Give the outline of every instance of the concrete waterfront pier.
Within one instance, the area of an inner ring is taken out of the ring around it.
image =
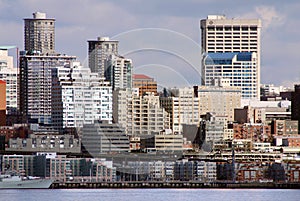
[[[134,188],[263,188],[274,189],[278,188],[283,189],[300,189],[300,183],[261,183],[257,182],[249,183],[221,183],[217,182],[213,183],[193,182],[186,181],[158,182],[139,181],[135,182],[129,181],[131,182],[86,182],[82,183],[76,182],[70,182],[62,183],[54,182],[51,187],[51,188],[55,189],[76,188]]]

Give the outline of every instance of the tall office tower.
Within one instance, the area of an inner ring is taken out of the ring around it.
[[[141,96],[147,92],[151,92],[152,93],[157,94],[157,82],[152,78],[148,76],[141,74],[134,74],[132,77],[132,87],[134,88],[138,88],[139,90],[139,95]]]
[[[110,55],[106,61],[105,64],[106,71],[104,75],[105,75],[106,80],[110,82],[112,86],[113,90],[120,89],[131,89],[132,87],[132,61],[131,59],[127,59],[121,56],[114,55]]]
[[[34,122],[44,124],[51,125],[51,110],[52,80],[51,69],[58,67],[62,67],[76,60],[76,56],[71,56],[56,54],[47,55],[49,54],[30,53],[22,51],[20,55],[20,91],[19,95],[20,103],[20,111],[22,116],[28,120],[32,120]]]
[[[294,88],[295,88],[293,93],[292,91],[291,104],[291,119],[293,120],[297,120],[298,122],[298,130],[300,130],[300,85],[295,85]]]
[[[102,77],[104,77],[105,73],[105,64],[106,58],[107,60],[110,55],[118,55],[118,41],[112,40],[111,40],[107,37],[98,37],[97,40],[89,40],[88,43],[88,50],[89,68],[90,68],[92,72],[97,72]]]
[[[36,12],[34,13],[33,14],[33,18],[28,18],[24,19],[25,26],[24,27],[24,46],[26,51],[38,51],[42,53],[54,53],[55,51],[55,19],[46,18],[46,14],[44,13]]]
[[[8,56],[8,49],[14,48],[14,46],[0,46],[0,79],[6,81],[6,114],[10,115],[12,114],[16,114],[18,107],[18,91],[19,93],[18,86],[19,88],[18,81],[18,69],[13,67],[13,58],[12,56]]]
[[[241,88],[243,99],[259,99],[260,95],[260,43],[261,21],[258,19],[228,19],[224,16],[210,15],[205,19],[201,20],[202,63],[202,69],[201,73],[202,77],[202,85],[208,86],[212,85],[211,80],[217,77],[229,78],[231,86],[237,86]]]
[[[79,62],[74,62],[69,66],[59,67],[52,70],[53,83],[52,94],[52,124],[57,130],[61,130],[65,128],[78,128],[83,127],[84,124],[93,124],[94,121],[105,120],[109,123],[112,123],[112,88],[109,82],[106,81],[96,73],[91,73],[89,68],[81,66]]]

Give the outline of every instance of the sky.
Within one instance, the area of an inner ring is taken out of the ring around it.
[[[16,45],[20,51],[24,48],[23,33],[24,18],[32,18],[32,13],[39,11],[46,13],[48,18],[56,18],[56,52],[76,56],[83,65],[87,65],[87,40],[95,40],[100,36],[106,36],[119,41],[120,49],[119,53],[127,58],[133,59],[134,73],[141,73],[149,75],[155,78],[161,87],[188,86],[200,83],[200,58],[201,58],[199,21],[210,15],[224,15],[228,18],[244,18],[249,19],[258,18],[262,20],[261,50],[261,83],[287,86],[292,87],[294,83],[300,83],[300,57],[299,53],[300,41],[300,1],[296,0],[281,1],[277,0],[253,0],[249,1],[243,0],[154,0],[148,1],[142,0],[23,0],[0,0],[0,45]]]

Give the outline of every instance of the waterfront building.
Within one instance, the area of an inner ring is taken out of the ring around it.
[[[98,37],[97,40],[89,40],[88,43],[88,52],[89,68],[90,68],[92,72],[94,72],[98,73],[100,77],[104,77],[106,72],[105,65],[106,61],[109,57],[111,55],[118,55],[118,44],[119,42],[115,40],[110,40],[109,37]]]
[[[105,70],[104,75],[106,80],[110,82],[113,90],[120,89],[131,89],[132,87],[132,61],[131,59],[127,59],[122,56],[113,55],[109,55],[105,62]]]
[[[112,124],[112,88],[109,82],[103,80],[104,78],[99,77],[97,73],[92,73],[89,68],[81,66],[79,62],[73,62],[65,66],[52,69],[52,97],[51,95],[52,102],[52,124],[55,129],[60,130],[68,128],[81,128],[85,124],[91,124],[98,120],[105,120]]]
[[[210,15],[205,19],[201,20],[200,25],[201,29],[202,61],[202,85],[210,86],[212,79],[217,77],[230,78],[230,86],[237,86],[241,88],[243,99],[259,99],[260,95],[260,55],[261,50],[260,43],[261,21],[257,19],[228,19],[224,16],[216,15]]]
[[[133,74],[132,81],[132,87],[134,88],[138,88],[139,90],[139,96],[141,96],[148,92],[152,93],[157,94],[157,82],[152,78],[146,75],[140,74]]]
[[[6,113],[7,115],[16,114],[16,113],[18,109],[18,95],[19,91],[18,76],[18,69],[13,67],[13,58],[12,56],[8,56],[8,49],[14,48],[14,46],[0,46],[0,61],[1,59],[0,66],[0,79],[5,81],[6,83]]]
[[[36,12],[34,13],[33,14],[33,18],[25,18],[24,21],[24,43],[25,51],[38,51],[41,53],[54,53],[55,51],[55,19],[46,17],[46,13]]]
[[[212,182],[216,181],[217,177],[217,169],[216,162],[204,161],[200,161],[194,160],[196,161],[190,161],[186,159],[181,159],[183,160],[176,161],[174,168],[174,180],[187,181],[195,181],[208,182]]]

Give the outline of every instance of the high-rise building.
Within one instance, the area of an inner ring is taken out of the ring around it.
[[[58,67],[62,67],[76,60],[76,56],[68,56],[64,54],[55,53],[55,42],[54,38],[55,32],[54,19],[47,19],[45,13],[37,12],[33,14],[33,19],[24,19],[25,22],[24,31],[25,51],[21,51],[19,60],[20,78],[20,91],[19,95],[20,99],[20,110],[21,114],[26,121],[47,125],[51,125],[52,123],[51,117],[52,111],[52,69]]]
[[[8,56],[8,49],[14,48],[14,46],[0,46],[0,79],[6,81],[6,114],[10,115],[12,114],[16,114],[16,112],[18,108],[18,91],[19,93],[18,84],[18,69],[13,67],[13,58],[12,56]]]
[[[51,69],[58,67],[62,67],[76,60],[76,56],[71,56],[56,54],[51,55],[35,53],[36,54],[29,54],[25,52],[21,52],[20,59],[20,110],[21,114],[28,120],[32,120],[33,122],[50,125],[52,123],[51,119],[52,109],[52,75]]]
[[[24,29],[24,46],[26,51],[38,51],[42,53],[54,53],[55,51],[55,19],[50,18],[46,18],[46,14],[44,13],[37,12],[33,13],[33,18],[25,18],[24,21],[25,24]]]
[[[231,78],[230,82],[231,86],[237,86],[241,88],[242,92],[242,99],[259,99],[260,95],[260,43],[261,21],[258,19],[228,19],[224,16],[210,15],[205,19],[201,20],[201,24],[202,58],[202,85],[208,86],[212,84],[210,80],[216,77],[222,77]]]
[[[97,72],[102,77],[104,77],[105,73],[105,63],[109,56],[112,55],[118,55],[118,41],[112,40],[111,40],[107,37],[98,37],[97,40],[89,40],[88,43],[88,50],[89,68],[90,68],[92,72]]]
[[[131,89],[132,87],[132,61],[131,59],[127,59],[121,56],[114,55],[110,55],[106,60],[105,64],[105,68],[106,70],[104,74],[106,80],[110,82],[113,90],[120,89]]]
[[[52,70],[53,83],[52,92],[52,125],[58,130],[65,128],[78,128],[83,127],[84,124],[93,124],[95,120],[105,120],[112,124],[112,88],[108,82],[103,80],[104,78],[99,77],[97,73],[91,73],[89,68],[81,66],[79,62],[74,62],[69,66],[59,67]]]

